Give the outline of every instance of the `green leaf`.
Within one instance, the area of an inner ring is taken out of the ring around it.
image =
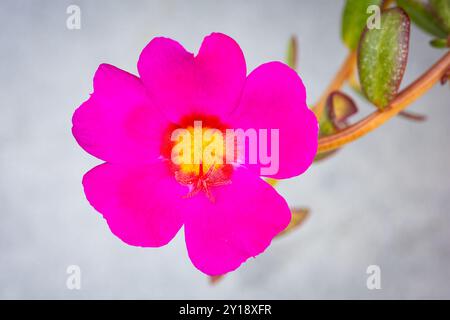
[[[288,66],[295,70],[297,69],[297,63],[298,49],[297,40],[296,36],[292,36],[289,41],[288,46],[286,57],[286,62]]]
[[[285,235],[289,233],[294,230],[302,224],[303,224],[306,219],[309,215],[309,209],[307,208],[292,208],[291,211],[292,217],[290,222],[286,229],[282,231],[276,236],[277,238],[283,235]]]
[[[319,120],[319,138],[322,137],[326,136],[331,135],[337,131],[332,121],[329,114],[326,110],[325,112],[323,112]]]
[[[334,91],[336,92],[331,93],[328,100],[327,107],[329,110],[330,118],[334,125],[336,129],[341,130],[348,126],[347,121],[349,117],[357,113],[358,110],[355,103],[350,97],[343,93],[338,91]]]
[[[349,117],[356,113],[358,109],[352,99],[344,93],[338,91],[334,91],[329,95],[326,103],[324,112],[321,115],[319,122],[319,137],[327,136],[335,133],[340,130],[345,129],[348,125],[347,121]],[[317,154],[314,161],[320,161],[334,154],[338,150],[333,150],[333,151]]]
[[[441,26],[446,32],[447,36],[450,32],[450,0],[429,0],[431,7],[431,9],[434,14],[437,18]]]
[[[415,113],[408,111],[402,110],[398,115],[398,116],[408,120],[418,122],[422,122],[426,121],[426,116],[421,114]]]
[[[339,149],[335,149],[335,150],[325,152],[317,153],[315,157],[313,162],[315,163],[320,162],[336,154]]]
[[[344,42],[349,49],[354,50],[357,48],[361,35],[367,23],[367,19],[369,18],[371,14],[367,12],[368,7],[372,5],[382,6],[383,0],[347,0],[343,12],[341,30],[341,35]]]
[[[343,129],[348,126],[347,121],[349,117],[355,114],[358,110],[355,103],[350,97],[343,93],[339,91],[334,91],[328,96],[325,107],[324,111],[321,115],[319,122],[319,126],[320,130],[319,135],[321,137],[333,134],[338,131]]]
[[[398,6],[405,10],[408,15],[413,22],[419,27],[426,32],[437,37],[442,38],[446,36],[446,32],[440,25],[427,4],[420,0],[396,0]]]
[[[450,37],[449,39],[443,38],[445,39],[434,39],[430,41],[430,45],[436,48],[446,48],[450,47]]]
[[[377,29],[365,30],[361,38],[358,54],[358,70],[361,87],[367,98],[380,109],[384,109],[397,94],[406,67],[409,47],[410,29],[410,21],[408,16],[401,8],[394,8],[386,11],[381,15],[381,28]]]

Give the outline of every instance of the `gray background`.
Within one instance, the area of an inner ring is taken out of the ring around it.
[[[296,33],[300,41],[300,73],[308,89],[309,104],[316,100],[347,54],[338,36],[342,1],[88,1],[33,1],[1,0],[0,8],[0,298],[221,298],[226,299],[257,298],[450,298],[450,139],[449,87],[436,86],[413,105],[411,109],[428,114],[428,122],[419,124],[396,118],[375,132],[349,146],[329,161],[314,166],[303,176],[280,183],[279,190],[291,205],[307,205],[313,210],[306,223],[294,233],[275,241],[265,253],[247,263],[216,286],[211,287],[205,277],[191,265],[186,253],[182,231],[168,246],[158,249],[144,249],[127,246],[112,235],[103,219],[90,207],[83,194],[81,184],[82,175],[99,162],[79,147],[70,133],[72,112],[91,92],[93,75],[99,63],[106,62],[135,73],[139,52],[153,36],[162,35],[174,38],[191,51],[197,50],[204,36],[214,31],[224,32],[236,39],[245,53],[249,71],[265,61],[284,59],[287,38]],[[410,57],[404,84],[409,83],[444,53],[427,46],[429,37],[413,27]],[[72,292],[66,288],[66,267],[72,264],[80,265],[82,272],[82,290]],[[73,31],[66,29],[66,7],[72,3],[80,5],[82,12],[82,29]],[[382,273],[382,289],[370,291],[366,287],[366,267],[372,264],[380,265]],[[370,112],[370,106],[359,100],[363,115]]]

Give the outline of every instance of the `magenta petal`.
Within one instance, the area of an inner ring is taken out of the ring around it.
[[[176,41],[166,38],[154,38],[143,50],[139,58],[138,65],[138,70],[141,78],[153,102],[173,121],[177,122],[180,114],[189,108],[193,100],[193,96],[195,92],[194,63],[194,59],[193,54],[188,52]]]
[[[230,121],[234,128],[279,129],[279,169],[277,173],[264,175],[276,178],[289,178],[303,173],[311,164],[317,151],[318,125],[315,115],[309,109],[306,103],[306,90],[298,74],[286,65],[279,62],[272,62],[261,65],[248,76],[239,107],[231,116]],[[259,174],[261,164],[248,166]]]
[[[94,92],[89,99],[80,106],[75,112],[72,119],[73,125],[72,132],[77,141],[86,151],[103,160],[115,163],[127,163],[155,161],[160,155],[161,144],[163,139],[164,130],[168,127],[168,122],[160,112],[153,107],[139,78],[115,67],[104,64],[99,66],[94,78]]]
[[[246,62],[242,51],[238,44],[231,38],[221,33],[213,33],[204,39],[198,54],[195,59],[198,85],[199,89],[195,103],[203,107],[203,112],[210,114],[213,108],[218,110],[213,112],[216,115],[224,115],[229,113],[237,107],[246,79]]]
[[[138,64],[139,73],[152,99],[172,121],[177,122],[184,116],[196,114],[218,116],[230,113],[237,105],[246,78],[246,66],[243,54],[237,43],[228,36],[218,33],[214,33],[205,38],[196,57],[187,51],[176,41],[166,38],[155,38],[145,47],[140,56]]]
[[[247,170],[240,168],[233,173],[232,184],[211,189],[216,201],[213,203],[203,195],[198,195],[188,200],[189,208],[185,214],[185,238],[190,259],[197,268],[208,275],[216,275],[223,274],[236,269],[246,260],[263,252],[269,245],[274,236],[286,228],[290,221],[291,217],[290,211],[286,202],[271,186]]]
[[[83,179],[84,190],[87,198],[92,206],[103,215],[113,233],[127,244],[145,247],[158,247],[167,244],[176,234],[182,225],[181,211],[180,206],[183,200],[182,195],[186,194],[187,188],[180,185],[173,179],[164,163],[158,163],[136,166],[115,165],[106,163],[98,166],[86,173]]]

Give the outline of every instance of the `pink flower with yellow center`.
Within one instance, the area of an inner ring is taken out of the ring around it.
[[[138,62],[138,77],[110,65],[101,64],[94,76],[94,93],[74,112],[72,132],[80,146],[89,153],[105,162],[86,173],[83,179],[84,190],[89,203],[103,215],[113,233],[129,245],[145,247],[159,247],[168,243],[184,225],[185,239],[190,259],[197,268],[208,275],[219,275],[234,270],[250,257],[254,257],[264,251],[279,232],[283,231],[290,222],[291,214],[287,203],[270,185],[259,177],[266,165],[259,159],[255,162],[237,161],[238,152],[232,157],[236,162],[201,161],[197,163],[176,164],[170,155],[177,143],[170,136],[177,129],[195,130],[194,121],[200,121],[203,129],[214,128],[221,132],[231,128],[278,130],[279,140],[277,146],[279,161],[277,171],[264,176],[280,179],[300,175],[311,165],[317,150],[318,125],[315,116],[307,107],[305,88],[297,73],[283,63],[271,62],[261,65],[247,76],[245,59],[239,45],[225,34],[214,33],[205,38],[197,55],[188,52],[176,41],[165,38],[155,38],[143,49]],[[207,139],[200,134],[200,144],[203,148],[216,138],[213,134]],[[223,158],[230,152],[225,148],[216,157]]]

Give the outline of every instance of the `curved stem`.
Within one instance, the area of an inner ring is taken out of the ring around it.
[[[334,150],[365,135],[373,130],[377,128],[400,112],[430,89],[435,83],[440,81],[450,67],[450,50],[426,72],[420,77],[397,95],[391,102],[388,108],[382,111],[376,111],[365,118],[341,131],[335,134],[328,136],[319,139],[318,153]]]

